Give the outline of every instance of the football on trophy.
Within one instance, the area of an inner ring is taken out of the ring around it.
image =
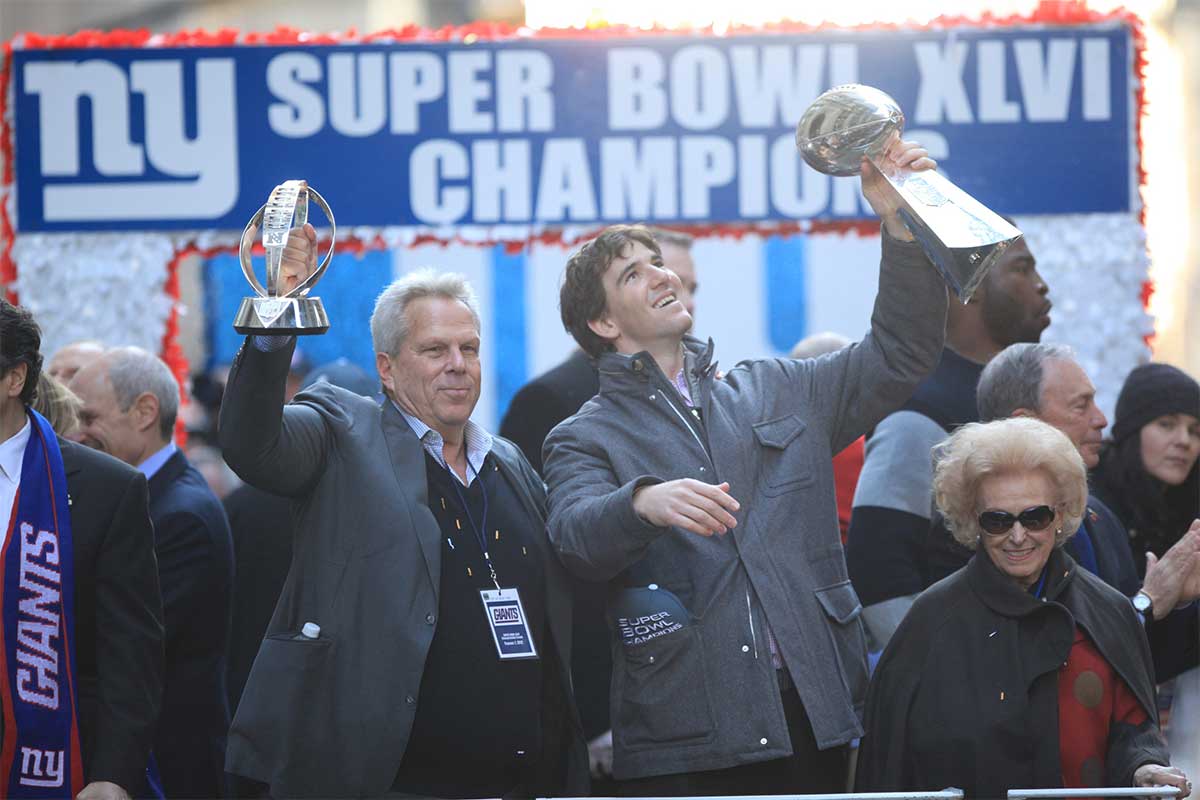
[[[874,157],[881,153],[893,135],[898,135],[904,124],[904,116],[897,102],[883,91],[860,84],[848,84],[833,88],[820,95],[807,109],[798,123],[796,134],[796,145],[804,160],[817,171],[834,176],[859,175],[862,157]]]

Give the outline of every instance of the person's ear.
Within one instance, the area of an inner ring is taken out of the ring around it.
[[[1011,418],[1022,417],[1035,419],[1039,419],[1037,412],[1023,407],[1014,410],[1010,415]]]
[[[588,326],[596,335],[605,340],[611,342],[618,338],[620,334],[619,327],[606,312],[602,316],[588,322]]]
[[[20,361],[13,366],[3,377],[3,391],[5,396],[9,398],[15,398],[20,396],[24,389],[28,374],[28,365],[25,361]]]
[[[160,408],[158,399],[152,392],[143,392],[135,398],[131,406],[132,417],[135,429],[140,433],[151,427],[157,428],[159,420]]]
[[[395,395],[393,383],[393,373],[391,359],[386,353],[378,352],[376,355],[376,364],[377,370],[381,384],[389,395]]]

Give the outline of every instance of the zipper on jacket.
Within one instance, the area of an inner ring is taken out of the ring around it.
[[[689,432],[712,464],[712,458],[708,448],[700,438],[691,424],[689,424],[686,418],[673,403],[669,399],[664,397],[664,400],[668,406],[680,420],[683,425]],[[659,389],[654,394],[662,394],[663,390]]]
[[[753,648],[754,656],[757,661],[758,658],[757,641],[755,627],[753,617],[753,613],[749,589],[747,588],[745,595],[751,636]]]

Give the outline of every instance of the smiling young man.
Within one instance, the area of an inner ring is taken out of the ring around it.
[[[544,485],[515,446],[469,420],[480,394],[480,320],[475,294],[462,276],[423,270],[408,274],[384,290],[376,304],[370,327],[384,403],[320,381],[284,406],[284,389],[293,342],[257,339],[243,347],[231,371],[220,417],[220,439],[228,464],[251,485],[291,498],[296,533],[292,568],[250,674],[229,734],[228,768],[237,774],[269,784],[272,796],[323,797],[372,796],[471,797],[578,795],[587,791],[587,754],[569,690],[570,599],[566,576],[545,539]],[[308,227],[284,265],[302,274],[316,266]]]
[[[942,344],[948,291],[888,203],[873,166],[864,166],[864,192],[884,222],[883,258],[872,328],[861,343],[817,360],[771,359],[743,362],[717,379],[712,345],[685,335],[691,324],[678,276],[664,268],[659,247],[644,227],[610,227],[569,259],[560,298],[564,325],[598,364],[601,392],[549,435],[544,451],[551,509],[550,536],[567,568],[584,579],[608,581],[613,652],[613,773],[630,795],[777,794],[837,790],[845,781],[845,744],[858,735],[867,675],[859,602],[847,579],[835,509],[831,456],[900,404],[935,363]],[[920,169],[934,166],[917,144],[898,142],[887,155],[895,164]]]

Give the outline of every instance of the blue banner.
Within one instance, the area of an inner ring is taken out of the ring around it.
[[[279,181],[305,177],[327,198],[341,224],[360,226],[588,225],[627,220],[678,223],[854,218],[868,215],[854,179],[832,179],[803,166],[794,150],[794,126],[810,101],[827,87],[855,81],[892,93],[906,112],[908,135],[925,143],[954,181],[989,206],[1008,215],[1129,211],[1136,201],[1132,42],[1126,26],[1100,25],[1072,27],[958,28],[948,31],[821,32],[808,35],[660,36],[559,40],[535,38],[473,43],[101,50],[28,50],[13,53],[18,231],[197,229],[240,229]]]

